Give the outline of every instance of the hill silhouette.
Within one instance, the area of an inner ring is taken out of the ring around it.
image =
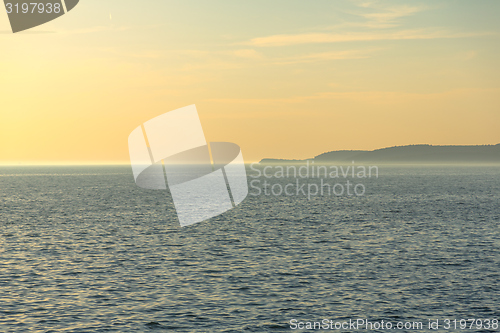
[[[371,151],[357,150],[346,150],[326,152],[311,159],[303,160],[263,159],[259,163],[303,163],[308,160],[317,163],[334,163],[338,164],[355,162],[358,163],[376,163],[383,164],[387,163],[404,164],[495,164],[500,163],[500,144],[490,145],[444,146],[437,146],[425,144],[417,145],[397,146],[379,149]]]

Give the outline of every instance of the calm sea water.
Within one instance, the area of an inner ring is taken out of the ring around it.
[[[500,167],[380,167],[380,177],[364,180],[365,196],[316,196],[308,200],[303,196],[250,196],[238,207],[206,222],[180,229],[168,192],[145,190],[135,187],[129,167],[2,167],[0,171],[0,332],[291,332],[290,320],[311,321],[366,318],[371,321],[422,321],[426,332],[428,319],[500,319]],[[488,332],[493,330],[468,328],[460,331]],[[284,184],[290,179],[275,180]]]

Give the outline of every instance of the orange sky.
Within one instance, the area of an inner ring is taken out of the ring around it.
[[[149,7],[137,8],[137,2],[85,0],[65,16],[24,33],[11,34],[6,13],[0,16],[0,164],[109,163],[128,163],[127,139],[130,132],[144,121],[168,111],[196,103],[207,141],[230,141],[241,146],[246,162],[267,158],[304,158],[339,149],[374,149],[389,146],[421,143],[438,144],[500,144],[499,23],[496,18],[500,8],[500,2],[440,1],[370,1],[276,1],[271,4],[264,1],[234,3],[230,1],[176,1],[152,2]]]

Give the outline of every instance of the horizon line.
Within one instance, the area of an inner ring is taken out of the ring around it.
[[[4,162],[0,161],[0,167],[29,166],[129,166],[131,165],[130,161],[64,161],[59,160],[55,161],[6,161]],[[327,153],[334,152],[356,151],[363,152],[369,152],[383,149],[399,147],[418,146],[448,147],[469,147],[492,146],[500,145],[500,143],[492,144],[475,144],[441,145],[425,144],[415,144],[397,145],[378,148],[372,150],[350,149],[332,150],[321,153],[317,156]],[[315,157],[304,158],[306,159],[294,158],[289,158],[263,157],[258,160],[245,161],[245,164],[258,163],[265,159],[278,160],[292,160],[303,161],[313,159]]]

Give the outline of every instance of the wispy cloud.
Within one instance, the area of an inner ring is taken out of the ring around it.
[[[234,56],[242,58],[255,59],[262,59],[263,57],[263,55],[259,52],[253,49],[239,49],[231,52]]]
[[[484,36],[493,34],[486,32],[473,32],[466,33],[453,31],[445,28],[431,27],[412,29],[404,28],[404,19],[430,9],[431,8],[421,5],[389,5],[385,2],[379,1],[355,1],[356,9],[348,12],[349,16],[358,18],[312,32],[293,34],[278,34],[254,38],[242,44],[254,47],[264,47],[287,46],[308,44],[374,41],[395,40],[449,39],[454,38],[462,38]]]
[[[379,32],[381,33],[365,32],[335,33],[317,33],[295,34],[283,34],[254,38],[245,44],[260,47],[287,46],[293,45],[319,43],[335,43],[344,42],[367,41],[398,40],[440,39],[473,37],[491,35],[491,33],[484,32],[482,33],[455,33],[445,30],[423,29],[417,29],[413,30],[407,30],[391,32]]]
[[[378,2],[365,2],[358,5],[360,7],[371,12],[356,14],[366,20],[364,23],[366,27],[375,28],[385,28],[396,27],[401,24],[401,18],[407,17],[423,11],[428,8],[424,6],[413,6],[405,5],[389,6],[383,5]]]
[[[404,23],[404,18],[429,10],[430,7],[419,5],[389,5],[379,2],[365,2],[353,1],[357,4],[355,9],[341,11],[349,16],[349,20],[320,30],[336,30],[346,28],[386,29],[401,27]]]
[[[325,52],[313,53],[305,55],[285,58],[278,59],[273,62],[274,64],[283,65],[303,63],[310,63],[320,61],[342,60],[355,59],[363,59],[368,58],[375,52],[380,49],[369,49],[367,50],[349,50],[341,51]]]

